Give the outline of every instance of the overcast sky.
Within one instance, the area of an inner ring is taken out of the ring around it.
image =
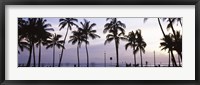
[[[145,54],[143,54],[143,62],[144,64],[146,60],[147,61],[151,64],[153,64],[153,51],[155,50],[157,64],[163,63],[168,63],[168,55],[167,51],[161,51],[160,44],[161,40],[160,40],[163,36],[157,20],[157,18],[149,18],[144,24],[144,18],[119,18],[117,19],[126,24],[125,32],[127,36],[128,32],[133,31],[135,32],[137,29],[141,29],[143,38],[147,45],[145,48]],[[101,36],[101,38],[96,38],[95,40],[89,39],[90,44],[88,46],[89,53],[90,63],[103,63],[104,61],[104,52],[106,52],[107,62],[111,62],[109,59],[109,56],[113,58],[112,62],[115,63],[116,62],[115,58],[116,58],[115,46],[113,40],[110,44],[104,45],[106,38],[105,38],[107,34],[103,34],[103,31],[105,23],[107,23],[106,18],[85,18],[86,19],[92,23],[96,23],[97,24],[93,29],[97,30],[97,34]],[[66,42],[62,63],[77,63],[77,54],[76,49],[77,45],[72,45],[71,43],[67,43]],[[133,58],[132,49],[128,48],[130,49],[125,50],[125,44],[128,43],[124,41],[120,41],[119,50],[119,62],[122,63],[126,62],[129,63],[133,63]],[[44,18],[47,19],[47,23],[51,24],[55,31],[50,33],[55,33],[63,35],[62,39],[63,39],[66,32],[66,28],[65,28],[60,31],[58,26],[59,24],[59,19],[61,18]],[[41,62],[44,63],[52,63],[53,55],[53,49],[47,49],[44,47],[42,47],[42,57]],[[29,54],[29,51],[25,50],[25,51],[21,52],[21,54],[18,54],[18,59],[19,63],[27,63]],[[85,44],[82,44],[82,46],[80,49],[80,63],[86,63],[86,57]],[[165,26],[169,23],[168,22],[164,22],[161,20],[165,33],[168,34],[169,32],[172,33],[171,30],[167,30]],[[182,33],[182,28],[178,22],[178,25],[174,23],[174,28],[177,30],[181,31],[181,35]],[[56,49],[56,58],[55,62],[58,63],[58,57],[61,52],[61,49]],[[136,54],[137,58],[137,63],[140,63],[140,57],[139,52]],[[81,21],[82,23],[84,18],[77,18],[78,19],[78,23],[77,23],[79,26]],[[36,48],[36,58],[38,64],[38,48]],[[68,42],[70,36],[72,35],[70,31],[69,32],[66,41],[67,42]],[[78,29],[74,27],[71,29],[75,30]],[[176,54],[176,52],[173,53]]]

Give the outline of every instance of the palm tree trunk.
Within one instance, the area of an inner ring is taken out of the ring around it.
[[[41,57],[41,43],[39,43],[39,56],[38,67],[40,67]]]
[[[89,56],[88,51],[87,44],[85,45],[86,49],[87,59],[87,67],[89,67]]]
[[[133,51],[134,59],[134,66],[136,66],[136,56],[134,52],[135,52],[135,47],[133,47]]]
[[[79,54],[79,44],[77,47],[77,55],[78,63],[78,67],[80,67]]]
[[[119,67],[119,62],[118,49],[118,44],[116,40],[115,39],[116,51],[116,67]]]
[[[175,37],[175,43],[177,41],[177,37],[176,36],[175,31],[172,24],[173,24],[170,18],[167,19],[169,20],[172,31]]]
[[[63,47],[61,53],[59,63],[58,67],[60,67],[63,55],[64,48]],[[68,33],[69,28],[67,28],[66,34],[65,34],[63,46],[65,45],[66,38]]]
[[[173,52],[174,51],[170,50],[171,54],[172,58],[171,56],[172,60],[173,66],[177,67],[176,61],[174,55],[173,56]]]
[[[178,54],[178,58],[179,66],[181,66],[180,56]]]
[[[164,37],[166,36],[164,32],[159,18],[158,17],[158,22],[161,29],[162,33]]]
[[[53,66],[54,68],[55,58],[55,44],[53,47]]]
[[[180,23],[182,27],[182,23],[180,19],[179,23],[180,21]]]
[[[34,68],[36,66],[36,62],[35,55],[35,48],[34,44],[32,44],[33,46],[33,54],[34,64]]]
[[[32,45],[28,45],[30,46],[29,55],[28,61],[26,67],[30,67],[31,60],[32,50]]]
[[[171,61],[170,55],[170,51],[168,52],[169,54],[169,60],[168,67],[170,67],[170,59]]]
[[[173,24],[170,18],[168,18],[170,23],[170,26],[171,26],[172,32],[173,32],[175,39],[175,43],[177,43],[177,37],[176,37],[175,31],[173,27]],[[180,54],[180,56],[182,61],[182,54],[179,53],[179,52],[176,53]],[[176,45],[176,44],[175,45]]]
[[[179,56],[181,61],[182,61],[182,53],[181,52],[177,52]]]
[[[141,62],[141,67],[143,67],[143,65],[142,54],[141,50],[140,50]]]

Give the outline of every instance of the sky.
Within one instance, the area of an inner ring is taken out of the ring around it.
[[[160,46],[161,39],[163,36],[157,20],[157,18],[150,18],[145,22],[144,23],[144,18],[116,18],[119,20],[124,23],[126,24],[125,33],[127,36],[128,32],[133,31],[135,32],[137,29],[141,29],[142,34],[144,41],[148,44],[145,48],[145,52],[146,53],[142,54],[143,58],[143,62],[144,64],[147,60],[149,64],[153,64],[154,54],[153,52],[155,51],[156,63],[159,64],[167,64],[168,62],[168,52],[163,50],[162,52]],[[107,23],[110,21],[106,21],[106,18],[94,18],[91,17],[87,18],[77,18],[78,20],[77,24],[80,26],[80,22],[83,22],[83,19],[86,19],[92,23],[96,23],[96,26],[92,29],[97,30],[96,34],[97,34],[102,38],[96,38],[95,40],[89,39],[89,43],[88,47],[90,63],[104,63],[104,53],[106,53],[106,59],[107,63],[115,63],[116,61],[116,56],[115,45],[113,41],[112,42],[105,45],[104,44],[104,43],[106,39],[106,35],[109,33],[104,34],[103,31],[105,23]],[[66,43],[65,46],[62,63],[77,63],[77,51],[76,53],[77,48],[77,44],[73,45],[70,43]],[[125,50],[125,44],[128,42],[124,41],[120,41],[119,50],[119,63],[134,63],[132,51],[132,49],[128,48],[129,49]],[[60,34],[62,35],[61,41],[63,39],[66,32],[66,26],[64,29],[60,30],[59,23],[59,19],[61,18],[44,18],[48,21],[46,22],[49,23],[53,26],[50,27],[54,29],[54,31],[50,31],[48,32]],[[47,49],[44,45],[42,48],[42,57],[41,62],[44,63],[52,63],[53,59],[53,49]],[[29,54],[29,51],[25,50],[19,54],[18,55],[18,62],[21,63],[27,63]],[[80,63],[86,63],[86,55],[85,44],[82,44],[82,46],[80,49]],[[167,21],[162,21],[161,19],[161,23],[163,27],[165,34],[172,33],[171,30],[167,30],[166,27],[168,23]],[[179,23],[174,23],[174,28],[182,33],[182,28]],[[61,49],[56,48],[56,58],[55,63],[58,63],[58,57],[61,52]],[[137,63],[140,63],[140,58],[139,51],[136,55],[137,59]],[[68,42],[69,38],[72,34],[69,30],[67,37],[66,42]],[[38,48],[36,48],[36,60],[38,63]],[[77,29],[77,28],[73,26],[72,31]],[[111,62],[110,57],[114,58]],[[177,55],[176,52],[173,53],[177,56]]]

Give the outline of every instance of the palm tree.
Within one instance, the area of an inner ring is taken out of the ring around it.
[[[169,25],[173,24],[171,25],[175,24],[178,25],[179,22],[182,27],[182,18],[163,18],[163,21],[168,20],[170,22],[167,27],[170,28],[171,26]]]
[[[100,38],[100,36],[94,33],[96,33],[96,30],[91,29],[95,26],[97,25],[95,23],[91,23],[91,25],[89,20],[88,22],[85,18],[84,20],[84,24],[83,22],[79,22],[81,23],[81,27],[78,29],[81,29],[83,33],[84,37],[85,36],[87,42],[89,38],[89,37],[93,39]],[[87,67],[89,67],[89,57],[87,45],[90,43],[86,43],[85,45],[87,56]]]
[[[54,36],[47,40],[47,42],[48,44],[46,48],[47,49],[51,47],[52,48],[53,46],[53,66],[54,68],[55,58],[55,46],[56,46],[60,49],[61,48],[65,48],[62,44],[65,42],[63,40],[59,40],[62,36],[58,34],[54,33],[56,34],[52,35]]]
[[[47,20],[42,18],[38,18],[37,22],[37,26],[38,34],[36,35],[38,35],[37,39],[38,37],[38,42],[36,44],[37,47],[39,47],[39,54],[38,59],[39,57],[38,61],[38,65],[40,68],[41,58],[41,44],[45,45],[46,42],[45,41],[49,38],[51,37],[51,33],[47,32],[48,31],[54,31],[54,29],[52,28],[48,28],[51,27],[51,24],[47,23],[46,24]]]
[[[162,50],[164,50],[168,49],[169,56],[171,53],[171,57],[173,66],[177,66],[175,58],[173,52],[174,48],[173,50],[174,46],[174,42],[172,34],[169,34],[167,35],[163,38],[160,40],[164,41],[160,43],[160,47],[162,47],[161,51]],[[169,58],[170,60],[170,55]],[[170,62],[169,61],[169,63],[170,63]]]
[[[167,24],[167,29],[171,28],[174,35],[176,35],[175,32],[173,25],[175,22],[180,22],[180,23],[182,27],[182,18],[162,18],[163,21],[168,20],[169,22],[168,26]],[[175,37],[177,36],[174,36],[175,40],[174,38],[176,44],[173,44],[175,48],[179,48],[179,53],[178,51],[176,52],[180,55],[180,59],[182,59],[182,40],[181,38],[181,42],[177,40],[179,39]],[[169,40],[170,40],[169,37],[169,35],[165,35],[164,30],[163,32],[163,28],[160,21],[160,18],[158,18],[158,22],[161,29],[162,33],[164,37],[163,39],[166,40],[164,39]],[[173,59],[176,59],[172,56],[175,56],[173,55],[173,51],[168,51],[171,53],[172,57],[172,63],[175,63],[172,65],[177,66],[176,63],[177,62]],[[149,18],[144,18],[144,23],[145,21]],[[171,47],[170,49],[172,49]],[[169,55],[170,57],[170,54]]]
[[[170,53],[172,51],[169,51],[173,49],[171,48],[170,48],[172,44],[172,39],[171,41],[170,35],[167,35],[168,37],[160,39],[164,41],[160,43],[160,46],[161,50],[165,50],[168,49],[169,56],[169,60],[168,65],[170,68],[170,58],[171,60]],[[167,39],[168,38],[170,39]]]
[[[141,30],[139,28],[136,32],[136,37],[137,35],[136,39],[137,45],[136,43],[136,48],[135,52],[136,54],[139,50],[140,51],[141,63],[141,67],[143,67],[142,53],[142,52],[145,53],[145,49],[146,45],[145,40],[144,42],[143,38],[141,34]]]
[[[174,44],[174,49],[178,54],[179,67],[180,66],[181,66],[180,62],[182,61],[182,57],[179,55],[182,55],[182,34],[181,36],[180,31],[176,31],[176,33],[175,36],[173,35],[174,39],[175,37],[176,36],[177,39],[175,43],[174,41],[175,46]]]
[[[109,32],[109,34],[107,34],[106,38],[107,38],[104,44],[107,45],[105,44],[109,43],[114,40],[115,41],[116,53],[116,67],[119,67],[119,58],[118,54],[119,42],[121,40],[125,40],[125,38],[123,37],[125,33],[124,27],[125,28],[126,28],[125,24],[120,21],[117,20],[117,18],[107,18],[106,21],[110,20],[110,22],[106,23],[104,26],[105,30],[104,28],[103,33],[105,33]]]
[[[126,36],[128,42],[125,46],[126,51],[128,47],[132,48],[133,49],[134,61],[134,63],[135,67],[137,62],[136,61],[135,49],[136,45],[136,34],[132,31],[130,32],[129,32],[128,36]]]
[[[182,27],[182,18],[166,18],[162,19],[165,20],[169,21],[169,24],[167,25],[167,29],[170,29],[170,27],[172,31],[175,39],[175,43],[179,43],[180,44],[178,41],[178,36],[176,36],[176,32],[173,26],[174,23],[176,22],[180,22],[180,23]],[[182,49],[181,52],[178,52],[177,50],[178,56],[179,54],[181,61],[182,59],[182,53],[181,55]],[[179,45],[177,44],[173,44],[176,46],[174,47],[179,47],[175,45]],[[180,34],[180,33],[179,32],[179,34]],[[181,41],[181,43],[182,43],[182,42]]]
[[[18,18],[18,46],[22,52],[24,49],[24,48],[28,50],[29,50],[29,44],[25,39],[23,36],[23,31],[25,31],[21,29],[23,29],[23,26],[25,22],[26,21],[21,18]],[[18,54],[20,54],[20,52],[18,49]]]
[[[85,36],[83,36],[83,34],[79,28],[77,31],[72,31],[72,34],[74,35],[70,36],[70,40],[68,41],[70,44],[70,41],[73,45],[77,43],[77,57],[78,63],[78,67],[80,67],[80,63],[79,54],[79,48],[80,48],[82,43],[84,42],[88,44],[90,42],[87,41]]]
[[[68,30],[71,30],[72,28],[72,26],[78,26],[74,23],[77,22],[78,22],[78,20],[74,18],[62,18],[58,21],[60,22],[59,26],[61,31],[64,27],[65,28],[66,25],[67,27],[67,29],[64,39],[65,42],[66,41],[67,33],[68,35]],[[59,61],[59,65],[58,66],[60,67],[63,55],[63,53],[64,49],[62,49]],[[64,41],[63,45],[64,47],[65,43]],[[61,26],[61,27],[60,28],[60,26]]]
[[[36,65],[35,60],[34,45],[34,44],[37,40],[37,35],[36,24],[37,18],[29,18],[26,20],[21,19],[23,18],[19,18],[18,21],[18,34],[21,38],[25,38],[24,41],[25,39],[27,43],[28,41],[29,47],[28,45],[29,49],[29,56],[28,61],[26,66],[29,67],[31,63],[31,59],[32,51],[33,51],[34,67]]]

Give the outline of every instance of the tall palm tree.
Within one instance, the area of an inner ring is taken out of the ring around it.
[[[163,38],[160,40],[164,41],[160,43],[160,47],[162,47],[161,51],[162,50],[164,50],[168,49],[169,56],[171,54],[171,56],[173,66],[177,66],[175,58],[173,53],[174,47],[174,42],[172,34],[169,34],[167,35]],[[170,58],[170,57],[169,57],[169,58]]]
[[[23,27],[25,23],[25,20],[21,19],[23,18],[18,18],[18,46],[22,52],[24,49],[24,48],[28,50],[29,50],[29,46],[28,48],[29,44],[25,39],[23,36],[23,31],[26,31],[22,29],[24,28]],[[20,54],[20,52],[18,49],[18,54]]]
[[[173,24],[176,22],[180,22],[180,23],[182,27],[182,18],[161,18],[164,22],[165,20],[169,21],[169,24],[167,25],[167,29],[171,28],[174,35],[175,35],[175,31],[173,27]],[[169,40],[169,35],[165,35],[164,30],[163,32],[163,28],[160,21],[160,18],[157,18],[158,20],[159,25],[161,29],[162,33],[164,37],[163,39],[166,40],[164,39],[168,40],[167,39]],[[174,47],[180,47],[181,49],[180,55],[178,52],[177,52],[180,56],[182,60],[182,53],[181,55],[182,50],[182,46],[181,48],[182,44],[182,42],[181,40],[181,44],[179,43],[181,46],[179,46],[177,45],[178,42],[176,37],[173,38],[175,38],[175,42],[176,44],[172,44],[176,46]],[[171,56],[172,56],[172,63],[175,63],[172,65],[177,66],[176,63],[175,59],[174,61],[175,58],[173,57],[174,55],[173,56],[173,51],[170,51],[171,54],[172,52]],[[149,18],[144,18],[144,23],[145,21]],[[172,49],[171,47],[170,49]]]
[[[166,20],[170,23],[167,25],[167,29],[170,29],[170,27],[172,31],[175,39],[175,43],[179,43],[178,40],[178,36],[176,36],[176,32],[174,28],[173,24],[177,22],[181,22],[180,23],[182,27],[182,18],[164,18],[164,20]],[[182,54],[181,53],[177,51],[178,55],[179,55],[181,60],[182,60]],[[178,47],[176,45],[178,44],[174,44],[176,46],[174,47]]]
[[[59,26],[61,31],[64,27],[65,28],[66,25],[67,27],[67,29],[64,39],[65,42],[66,41],[67,33],[68,35],[68,30],[71,30],[72,28],[72,26],[76,26],[78,25],[74,23],[79,21],[78,20],[74,18],[62,18],[58,21],[60,22]],[[63,53],[64,49],[62,49],[59,61],[59,65],[58,66],[60,67],[63,55]],[[65,43],[64,41],[63,45],[64,47]]]
[[[137,62],[136,61],[135,49],[136,45],[136,34],[132,31],[130,32],[129,32],[128,36],[126,36],[128,42],[125,46],[126,51],[128,47],[132,48],[133,49],[134,61],[134,63],[135,67]]]
[[[119,67],[119,61],[118,50],[120,41],[119,43],[120,40],[125,40],[124,36],[125,32],[124,28],[126,28],[125,24],[120,21],[117,20],[117,18],[107,18],[106,21],[111,21],[107,23],[104,25],[105,30],[104,28],[103,33],[107,33],[108,31],[109,35],[108,33],[106,37],[107,38],[104,44],[107,45],[105,44],[109,43],[114,40],[115,41],[116,53],[116,67]]]
[[[136,48],[135,52],[136,54],[139,50],[140,51],[141,63],[141,67],[143,67],[142,53],[142,52],[145,53],[145,49],[146,45],[147,45],[143,39],[141,32],[141,31],[139,28],[136,32],[136,37],[137,35],[136,39],[137,45],[136,43]]]
[[[80,63],[79,54],[79,48],[80,48],[82,43],[84,42],[88,44],[90,42],[87,41],[85,36],[83,36],[83,34],[81,30],[79,29],[76,31],[72,31],[72,34],[74,35],[70,36],[70,40],[68,41],[70,44],[70,41],[73,45],[77,43],[77,57],[78,63],[78,67],[80,67]]]
[[[95,23],[91,23],[91,25],[89,20],[88,22],[85,18],[84,20],[84,24],[83,22],[79,22],[81,23],[81,27],[78,29],[81,29],[83,33],[84,37],[85,36],[87,42],[89,38],[96,39],[96,38],[100,38],[100,36],[94,33],[96,33],[96,30],[91,29],[95,26],[97,25]],[[89,67],[89,57],[87,45],[90,43],[86,43],[85,45],[87,56],[87,67]]]
[[[48,45],[47,45],[46,49],[51,48],[49,47],[53,48],[53,66],[54,68],[55,60],[55,46],[56,46],[60,49],[61,48],[65,48],[62,44],[65,42],[63,40],[59,40],[62,36],[58,34],[55,33],[53,36],[52,38],[51,36],[51,38],[47,40]]]
[[[174,44],[174,49],[178,54],[179,67],[180,66],[181,66],[180,62],[182,61],[182,57],[179,55],[182,55],[182,34],[181,36],[180,31],[176,31],[176,33],[175,36],[173,35],[174,39],[175,37],[176,36],[177,39],[175,43],[174,41],[175,46]]]
[[[37,18],[29,18],[26,20],[21,19],[23,18],[19,18],[18,21],[18,36],[19,34],[21,38],[26,38],[23,40],[26,40],[29,44],[29,56],[28,61],[26,66],[29,67],[31,64],[31,60],[32,50],[33,52],[34,66],[36,66],[35,58],[34,47],[35,46],[34,43],[37,42],[37,33],[36,26]]]
[[[38,37],[38,42],[36,44],[37,47],[39,47],[39,54],[38,59],[39,57],[38,62],[38,67],[40,67],[41,59],[41,44],[45,45],[45,41],[49,38],[51,37],[51,33],[47,32],[48,31],[54,31],[54,29],[52,28],[48,28],[51,27],[51,24],[47,23],[46,24],[47,20],[42,18],[38,18],[37,22],[37,26],[38,34],[36,35],[38,35],[37,39]]]

